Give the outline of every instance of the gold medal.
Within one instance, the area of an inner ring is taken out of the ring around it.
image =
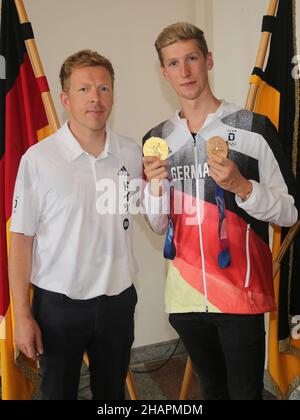
[[[159,157],[160,160],[166,160],[168,156],[169,152],[169,150],[167,142],[163,139],[159,137],[150,137],[144,144],[143,148],[143,152],[144,156],[152,156]]]
[[[219,157],[226,158],[228,154],[228,145],[226,141],[222,138],[218,136],[214,136],[207,141],[206,146],[206,151],[209,158],[212,157]]]

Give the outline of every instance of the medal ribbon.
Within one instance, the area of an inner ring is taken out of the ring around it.
[[[165,259],[173,260],[175,258],[176,254],[176,248],[174,242],[174,226],[172,218],[168,214],[168,227],[165,239],[164,250],[163,254]]]
[[[218,209],[219,215],[218,233],[219,241],[219,248],[218,261],[219,267],[223,269],[229,266],[231,261],[227,231],[226,214],[225,202],[224,197],[224,191],[218,184],[216,187],[215,197]]]
[[[166,233],[164,247],[163,254],[165,259],[173,260],[176,256],[176,248],[174,242],[174,233],[175,233],[173,220],[170,214],[168,214],[168,228]],[[168,199],[170,199],[171,195],[170,189],[169,182],[165,182],[164,184],[166,188],[168,195]],[[171,202],[170,204],[170,209],[171,207]]]

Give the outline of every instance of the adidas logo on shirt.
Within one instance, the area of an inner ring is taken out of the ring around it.
[[[119,171],[118,174],[120,176],[125,176],[123,175],[129,176],[129,173],[125,167],[124,165]]]

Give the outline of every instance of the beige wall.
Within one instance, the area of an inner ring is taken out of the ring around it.
[[[214,72],[215,90],[220,97],[238,104],[244,106],[248,90],[248,86],[247,82],[254,66],[261,34],[261,20],[263,15],[267,12],[269,0],[213,0],[213,17],[214,21],[213,30],[213,49],[215,57],[215,70]]]
[[[248,78],[253,66],[257,50],[260,33],[261,19],[267,8],[268,0],[94,0],[24,0],[25,5],[34,30],[38,47],[61,122],[65,117],[58,99],[59,91],[58,74],[61,63],[70,54],[82,48],[96,49],[111,59],[116,71],[115,104],[111,124],[115,130],[134,138],[139,144],[144,133],[155,124],[168,117],[177,108],[176,99],[160,76],[157,60],[153,45],[156,36],[163,27],[176,21],[185,20],[195,23],[204,29],[215,57],[216,68],[211,78],[217,96],[244,105]],[[139,273],[136,283],[139,295],[139,302],[136,315],[136,347],[168,340],[176,336],[168,324],[163,307],[163,296],[165,269],[162,257],[162,239],[153,234],[143,220],[139,220],[135,227],[134,246],[139,266]]]

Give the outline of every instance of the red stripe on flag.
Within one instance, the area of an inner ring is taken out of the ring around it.
[[[8,284],[7,253],[6,230],[6,224],[4,218],[1,218],[0,221],[0,318],[5,315],[9,305],[9,289]],[[3,183],[1,183],[0,196],[0,202],[1,209],[0,211],[3,215],[5,211],[5,192],[3,187]],[[4,157],[0,161],[0,179],[4,179],[5,169],[5,162]]]
[[[36,79],[39,87],[40,93],[48,92],[50,90],[49,87],[48,82],[46,76],[43,76]]]
[[[6,217],[1,217],[0,228],[0,315],[4,316],[8,308],[9,304],[8,270],[7,265],[7,249],[6,226],[7,222],[11,218],[14,187],[17,173],[21,157],[25,153],[27,149],[38,141],[37,135],[37,131],[45,127],[48,123],[41,96],[39,86],[35,77],[28,55],[26,53],[23,63],[20,68],[18,76],[13,86],[6,95],[5,126],[5,153],[0,162],[0,183],[1,187],[0,196],[1,215]]]
[[[13,194],[15,181],[21,157],[25,153],[27,149],[38,141],[37,136],[37,131],[48,124],[41,97],[39,88],[28,56],[26,55],[18,77],[13,87],[6,96],[6,119],[5,142],[5,208],[6,222],[10,219],[11,215]]]

